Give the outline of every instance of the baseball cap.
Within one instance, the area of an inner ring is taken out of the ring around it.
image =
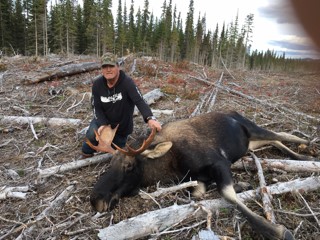
[[[115,55],[111,53],[107,53],[103,55],[101,59],[101,66],[107,65],[111,65],[114,66],[118,64],[118,60],[116,56],[117,55]]]

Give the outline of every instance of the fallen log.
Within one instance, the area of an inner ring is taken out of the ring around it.
[[[44,169],[40,169],[40,168],[37,169],[38,173],[38,178],[42,178],[51,176],[52,175],[65,172],[94,164],[104,162],[111,159],[112,155],[112,154],[107,153],[105,154],[97,155],[93,157],[81,160],[77,160],[73,162],[70,162],[60,165]]]
[[[21,78],[22,83],[27,84],[33,84],[45,81],[55,80],[56,79],[78,74],[86,72],[95,70],[100,69],[101,65],[99,63],[95,62],[84,62],[82,63],[72,64],[56,68],[49,68],[43,69],[37,72],[33,72],[33,73],[28,72],[23,75],[22,73],[22,80]]]
[[[27,186],[22,186],[18,187],[4,187],[0,189],[0,200],[7,199],[7,198],[11,198],[26,199],[26,192],[29,191],[29,187]]]
[[[158,117],[163,114],[166,115],[171,115],[175,112],[172,110],[167,109],[163,110],[155,109],[151,109],[153,114],[154,114],[154,116]]]
[[[0,116],[0,123],[6,124],[10,124],[14,122],[18,124],[28,124],[33,123],[31,124],[43,123],[48,125],[49,126],[53,127],[67,125],[76,125],[80,124],[82,120],[81,119],[77,119],[67,118],[69,119],[63,118],[58,118],[52,117],[54,118],[40,117],[33,117],[13,116]]]
[[[263,169],[270,170],[278,169],[281,170],[288,172],[297,172],[301,173],[302,172],[309,173],[320,172],[320,162],[318,161],[312,161],[292,160],[270,159],[260,159],[261,164],[263,168]],[[235,162],[231,167],[232,170],[245,170],[243,169],[252,170],[257,170],[256,166],[252,158],[246,157],[239,161]]]
[[[207,213],[203,211],[194,212],[200,204],[210,211],[214,212],[221,208],[227,208],[232,205],[223,199],[215,199],[213,200],[204,200],[196,204],[194,203],[182,205],[175,205],[149,212],[127,219],[103,229],[99,229],[98,238],[112,240],[121,239],[136,239],[144,237],[154,233],[160,232],[177,223],[192,216],[200,217],[207,218]],[[288,182],[274,184],[267,187],[271,194],[281,194],[293,191],[313,191],[320,188],[320,176],[315,177],[311,177],[304,179],[298,179]],[[257,198],[256,192],[260,190],[259,189],[252,190],[237,194],[238,197],[244,202]]]
[[[260,194],[262,199],[263,207],[264,212],[266,219],[273,223],[276,223],[275,215],[274,214],[273,207],[271,201],[272,198],[268,190],[262,167],[260,162],[256,155],[253,153],[251,153],[252,158],[253,158],[256,165],[258,171],[258,175],[260,186]]]
[[[154,103],[162,97],[164,96],[164,95],[158,87],[157,89],[155,89],[143,95],[143,97],[145,101],[148,105],[150,105]],[[138,115],[138,109],[136,106],[134,109],[134,115]]]

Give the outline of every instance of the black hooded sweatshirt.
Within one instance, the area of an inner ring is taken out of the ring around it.
[[[98,77],[94,82],[92,88],[92,95],[93,103],[94,117],[100,125],[107,125],[111,124],[113,128],[119,123],[119,127],[116,133],[121,136],[126,136],[132,133],[133,129],[133,117],[134,107],[137,106],[146,123],[148,117],[152,116],[152,112],[148,105],[145,101],[134,81],[121,70],[120,71],[119,78],[115,86],[111,88],[108,87],[107,82],[104,76]]]

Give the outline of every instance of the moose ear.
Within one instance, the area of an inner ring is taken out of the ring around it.
[[[172,142],[171,141],[165,142],[164,142],[157,144],[153,150],[146,150],[140,154],[148,158],[150,158],[152,159],[160,157],[164,155],[169,151],[172,146]]]

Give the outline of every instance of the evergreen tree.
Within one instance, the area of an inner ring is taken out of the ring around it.
[[[129,46],[127,37],[128,29],[128,18],[126,2],[125,0],[123,11],[123,30],[124,38],[124,42],[123,46],[124,52],[123,54],[125,55],[129,54],[130,50],[129,51]]]
[[[246,16],[245,22],[243,35],[244,41],[244,50],[242,54],[243,54],[242,61],[242,67],[245,67],[246,57],[250,52],[251,45],[252,39],[253,27],[254,15],[252,14],[250,14]]]
[[[30,49],[31,52],[37,56],[42,53],[43,54],[47,53],[46,52],[46,28],[45,30],[47,16],[46,15],[46,0],[34,0],[32,5],[31,3],[31,12],[28,27],[31,31],[31,35],[30,36],[33,43],[33,45],[29,45]]]
[[[212,39],[212,48],[211,67],[215,67],[218,66],[218,62],[219,50],[218,46],[219,38],[218,40],[219,28],[217,23],[216,28],[213,34]]]
[[[13,53],[12,44],[13,44],[12,23],[12,13],[13,7],[12,0],[0,0],[0,50],[4,52],[2,53],[5,54],[9,55]]]
[[[193,56],[194,40],[195,42],[194,35],[194,27],[193,23],[194,15],[194,0],[190,0],[189,7],[187,15],[185,30],[184,48],[182,50],[182,58],[185,58],[189,60],[193,60]]]
[[[14,15],[13,20],[13,26],[12,30],[13,34],[13,47],[15,50],[16,54],[21,54],[25,55],[25,33],[26,25],[25,19],[23,14],[23,10],[21,0],[16,0],[15,7]]]
[[[166,27],[164,28],[165,32],[165,53],[164,51],[165,56],[165,60],[167,60],[169,59],[171,48],[170,50],[171,44],[169,43],[171,43],[173,22],[172,15],[173,15],[172,4],[172,0],[169,0],[169,2],[167,5],[165,13],[165,25]]]
[[[227,42],[227,38],[228,32],[225,28],[225,23],[223,23],[222,29],[220,35],[218,46],[218,53],[219,55],[218,66],[220,66],[224,64],[224,60],[226,57],[228,43]]]
[[[194,45],[193,60],[194,62],[198,63],[202,62],[200,60],[200,50],[202,43],[204,33],[205,29],[202,22],[200,15],[199,13],[196,29]]]
[[[178,46],[180,51],[179,52],[179,60],[183,61],[183,50],[185,46],[184,47],[185,39],[185,35],[183,29],[181,14],[182,13],[179,13],[177,23],[178,23],[177,28],[179,33],[179,37]]]
[[[118,6],[116,22],[115,26],[116,30],[115,39],[115,52],[121,55],[122,57],[124,54],[124,45],[125,41],[124,28],[123,18],[122,9],[122,1],[120,0],[118,2]]]
[[[95,25],[92,20],[94,18],[95,20],[95,13],[96,15],[94,0],[83,0],[83,23],[85,31],[84,30],[85,34],[83,36],[84,48],[86,49],[85,53],[88,54],[92,53],[94,51],[90,50],[90,45],[91,47],[92,50],[92,41],[94,41],[93,35],[94,37],[96,34],[94,25]]]
[[[76,31],[75,48],[75,52],[78,54],[83,54],[86,49],[85,48],[85,42],[84,38],[85,34],[85,29],[83,21],[83,14],[82,9],[80,5],[78,5],[76,11],[76,16],[75,20],[76,24]]]
[[[131,52],[135,52],[136,51],[135,36],[136,28],[134,18],[134,1],[132,0],[131,1],[129,16],[128,29],[127,33],[127,37],[128,47]]]
[[[166,54],[166,34],[165,36],[166,28],[166,23],[165,21],[166,17],[166,13],[167,7],[166,0],[164,0],[162,7],[162,13],[160,18],[159,21],[157,21],[155,30],[154,43],[156,47],[155,50],[160,60],[165,60]]]
[[[48,42],[50,50],[51,51],[59,54],[64,53],[64,44],[63,15],[63,9],[61,4],[57,4],[53,6],[52,5],[51,12],[49,22],[49,40]]]
[[[70,0],[66,0],[65,7],[64,25],[65,29],[65,33],[66,51],[67,55],[69,55],[69,53],[74,53],[75,44],[76,32],[75,13],[75,7],[72,1]]]
[[[170,61],[173,62],[177,61],[180,57],[179,50],[180,52],[179,45],[179,19],[176,15],[177,13],[177,9],[175,5],[173,15],[173,21],[172,32],[170,40]]]
[[[149,7],[149,1],[147,0],[144,1],[144,6],[141,18],[141,27],[142,45],[142,52],[147,53],[147,55],[150,50],[150,44],[149,46],[150,36],[146,33],[148,33],[148,28],[150,16]]]
[[[115,54],[115,48],[114,44],[115,38],[114,21],[111,9],[112,9],[112,0],[103,0],[102,14],[98,17],[101,22],[102,29],[101,34],[101,52],[99,53],[103,54],[106,52],[114,52]]]
[[[235,21],[230,24],[229,35],[227,40],[228,44],[227,50],[226,61],[226,65],[230,68],[234,66],[237,61],[236,55],[237,57],[236,50],[236,44],[238,37],[238,32],[239,24],[238,17],[238,13],[237,13]]]
[[[135,29],[135,43],[136,49],[139,53],[140,52],[143,50],[142,47],[143,38],[142,33],[142,19],[141,10],[139,6],[136,16]]]

